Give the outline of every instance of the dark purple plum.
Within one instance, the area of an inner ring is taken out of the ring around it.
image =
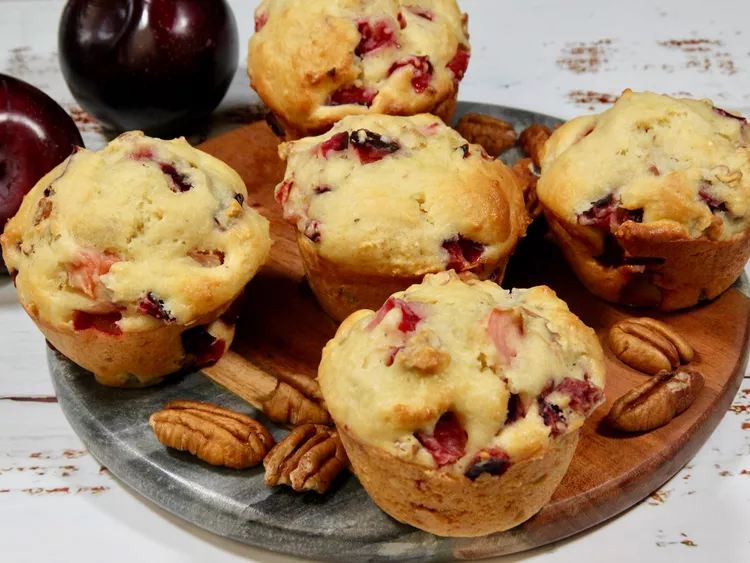
[[[70,116],[55,101],[40,90],[27,83],[0,73],[0,233],[7,222],[18,210],[25,194],[34,186],[39,179],[70,155],[77,146],[84,146],[79,131]],[[0,270],[4,270],[4,266],[0,260]]]
[[[61,68],[69,88],[80,105],[105,125],[119,131],[139,129],[154,134],[178,133],[192,121],[210,114],[225,95],[238,65],[238,31],[233,13],[225,0],[69,0],[63,11],[59,27],[58,43]]]

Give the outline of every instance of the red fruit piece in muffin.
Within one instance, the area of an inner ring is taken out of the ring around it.
[[[396,36],[398,27],[391,17],[373,21],[367,20],[359,20],[356,22],[361,38],[359,43],[355,50],[355,54],[361,57],[371,52],[381,48],[391,46],[400,47],[396,39]]]
[[[414,331],[417,325],[423,318],[416,306],[400,299],[392,297],[385,302],[367,328],[371,330],[378,326],[383,319],[392,309],[396,308],[400,309],[402,316],[398,329],[404,333],[408,333]]]
[[[378,91],[372,88],[361,87],[354,85],[347,85],[339,88],[330,96],[329,105],[335,106],[351,104],[370,107]]]
[[[330,138],[319,145],[316,149],[318,154],[328,160],[330,153],[347,150],[349,143],[349,132],[342,132],[334,135]]]
[[[601,390],[588,381],[588,379],[580,380],[566,377],[555,389],[555,391],[570,396],[570,407],[575,411],[587,417],[595,406],[599,404],[603,398],[603,394]]]
[[[395,141],[391,141],[381,135],[365,129],[360,129],[353,132],[350,137],[349,142],[359,157],[361,164],[367,164],[379,161],[387,156],[396,152],[400,149],[400,144]]]
[[[100,277],[108,273],[112,265],[120,260],[119,256],[113,253],[88,250],[81,250],[75,262],[69,266],[67,274],[68,281],[68,285],[82,291],[91,298],[96,298],[96,290],[100,281]]]
[[[444,241],[442,247],[449,253],[449,260],[446,269],[453,269],[457,272],[461,272],[474,266],[478,263],[485,249],[485,245],[466,238],[459,234],[457,237]]]
[[[416,93],[423,93],[429,85],[433,74],[433,67],[427,56],[413,56],[397,61],[392,64],[387,73],[387,76],[391,76],[397,69],[410,66],[413,67],[413,73],[411,81],[412,87]]]
[[[454,75],[454,80],[457,82],[463,79],[465,73],[468,67],[470,57],[470,53],[466,47],[459,45],[456,53],[446,67],[452,71]]]
[[[138,307],[140,311],[162,321],[170,322],[175,320],[165,306],[164,301],[159,299],[153,294],[153,293],[148,292],[141,300]]]
[[[121,313],[117,312],[104,314],[95,314],[82,311],[73,311],[73,326],[75,330],[80,331],[91,329],[95,329],[103,333],[118,336],[122,334],[122,331],[118,324],[122,317]]]
[[[414,434],[417,439],[431,454],[438,467],[454,463],[464,455],[467,438],[466,432],[462,427],[455,413],[451,412],[445,412],[437,422],[432,435],[419,431]]]
[[[523,321],[522,315],[516,311],[500,309],[493,309],[490,315],[488,325],[488,332],[495,346],[506,365],[510,364],[511,360],[517,355],[517,348],[524,334]]]

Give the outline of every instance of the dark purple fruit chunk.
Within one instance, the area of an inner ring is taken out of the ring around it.
[[[525,417],[526,413],[524,405],[521,399],[520,395],[511,393],[508,403],[508,412],[505,424],[507,425]]]
[[[104,124],[120,131],[141,130],[148,132],[174,131],[189,121],[208,115],[223,98],[236,71],[239,53],[238,32],[233,14],[226,0],[178,0],[160,1],[122,0],[69,0],[64,8],[59,25],[58,44],[62,73],[73,95],[82,107]]]
[[[490,448],[479,452],[464,474],[467,478],[474,480],[484,473],[496,476],[502,476],[507,470],[511,464],[509,455],[503,450],[496,448]]]
[[[466,238],[460,235],[455,238],[444,241],[442,247],[448,252],[449,256],[448,264],[446,265],[446,269],[452,269],[457,272],[461,272],[474,266],[478,263],[485,249],[485,245]]]
[[[193,187],[185,175],[177,171],[175,167],[170,164],[160,163],[159,165],[163,173],[169,177],[171,181],[170,189],[176,193],[180,193],[188,191]]]
[[[385,157],[396,152],[400,149],[400,144],[396,141],[388,141],[381,135],[365,129],[360,129],[351,133],[349,141],[352,147],[359,157],[361,164],[367,164],[379,161]]]
[[[164,301],[155,297],[153,293],[148,292],[142,299],[139,305],[139,310],[144,313],[149,315],[159,320],[167,322],[171,322],[175,320],[171,315],[169,311],[165,308]]]
[[[579,380],[566,377],[555,389],[555,391],[570,396],[570,408],[586,417],[604,398],[602,390],[587,380]]]
[[[560,407],[552,403],[550,403],[540,397],[539,402],[539,411],[545,425],[549,426],[551,430],[551,436],[555,437],[564,433],[567,428],[567,422]]]
[[[182,333],[181,337],[184,351],[194,367],[204,367],[212,364],[218,361],[224,354],[226,347],[226,341],[215,337],[206,331],[204,327],[199,326],[190,329]]]

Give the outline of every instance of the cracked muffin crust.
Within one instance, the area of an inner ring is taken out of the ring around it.
[[[346,117],[325,135],[282,144],[278,152],[287,163],[286,179],[276,187],[276,198],[283,205],[285,219],[297,227],[299,245],[311,286],[325,309],[339,321],[358,308],[378,308],[390,294],[417,282],[426,274],[450,269],[473,272],[480,277],[501,279],[506,263],[525,230],[528,221],[521,192],[511,171],[499,161],[490,158],[479,145],[471,145],[431,114],[408,117],[376,115]]]
[[[636,93],[626,90],[613,107],[601,114],[575,118],[556,130],[546,144],[537,192],[552,233],[582,282],[595,294],[611,301],[671,310],[692,306],[701,300],[712,299],[728,288],[741,272],[750,255],[750,126],[743,117],[722,110],[706,100],[678,99],[651,93]]]
[[[217,360],[228,346],[233,334],[233,319],[224,314],[268,256],[271,245],[268,222],[244,203],[247,193],[243,181],[229,166],[189,145],[184,139],[161,141],[135,132],[123,134],[97,153],[81,149],[39,181],[25,199],[18,214],[8,224],[0,240],[9,270],[13,274],[21,304],[55,347],[77,363],[93,372],[101,382],[113,385],[151,383],[190,364],[195,365]]]
[[[565,472],[576,446],[578,433],[587,416],[603,401],[605,370],[603,351],[593,330],[585,326],[547,286],[507,291],[488,281],[462,281],[453,271],[426,276],[423,283],[391,296],[379,311],[359,310],[345,321],[323,351],[318,377],[325,400],[358,477],[380,507],[399,520],[440,535],[480,535],[507,529],[529,518],[546,503]]]
[[[370,113],[405,115],[433,112],[448,123],[452,117],[459,84],[468,66],[470,55],[466,15],[462,14],[455,0],[422,0],[405,2],[398,0],[264,0],[255,11],[255,33],[249,41],[248,72],[253,87],[284,128],[288,140],[322,133],[346,115]]]

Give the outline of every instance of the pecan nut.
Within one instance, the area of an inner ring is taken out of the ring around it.
[[[166,446],[191,453],[209,464],[237,469],[252,467],[260,463],[268,452],[274,445],[274,439],[267,429],[259,422],[245,415],[211,404],[192,401],[176,400],[166,404],[164,409],[151,415],[149,423],[159,441]]]
[[[525,205],[527,212],[532,219],[541,214],[541,207],[538,200],[536,189],[539,176],[536,173],[533,162],[531,158],[525,158],[516,162],[511,169],[516,176],[524,196]]]
[[[396,357],[402,365],[408,369],[415,370],[425,375],[432,375],[443,371],[451,364],[451,356],[442,349],[441,343],[436,333],[429,329],[422,329],[407,340],[404,347],[398,353]]]
[[[614,354],[624,363],[633,368],[648,374],[654,374],[662,370],[673,370],[681,364],[688,364],[694,358],[694,350],[686,340],[666,324],[651,318],[644,317],[623,320],[613,325],[608,334],[609,345]]]
[[[531,157],[534,163],[537,167],[541,167],[541,161],[545,144],[547,140],[551,136],[552,132],[548,127],[540,124],[533,124],[523,131],[519,137],[519,142],[524,153]]]
[[[456,127],[456,131],[470,143],[480,144],[491,156],[496,156],[504,152],[516,143],[517,136],[513,125],[503,120],[479,113],[468,113],[461,117]]]
[[[297,389],[282,381],[279,381],[272,393],[261,401],[262,410],[273,422],[286,423],[296,425],[309,423],[316,424],[329,424],[331,420],[329,413],[324,407],[310,399]]]
[[[661,371],[649,380],[626,393],[614,403],[608,415],[608,423],[615,428],[629,432],[641,432],[651,430],[664,425],[683,412],[693,403],[704,386],[704,377],[697,371],[690,369],[683,369],[673,373],[665,370]]]
[[[266,471],[265,476],[265,484],[272,487],[281,484],[290,486],[297,491],[313,490],[321,494],[325,492],[333,481],[348,465],[348,459],[338,434],[334,429],[321,425],[307,424],[296,428],[270,451],[263,462]]]

